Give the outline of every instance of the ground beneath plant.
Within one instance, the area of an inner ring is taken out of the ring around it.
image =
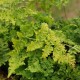
[[[53,10],[53,12],[55,15],[54,16],[55,18],[59,18],[63,17],[64,19],[68,19],[75,18],[79,16],[80,16],[80,0],[70,0],[70,3],[65,7],[64,7],[60,10],[55,8],[55,10]]]

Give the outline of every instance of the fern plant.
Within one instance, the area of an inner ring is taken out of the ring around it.
[[[52,9],[54,5],[58,7],[64,6],[67,2],[69,0],[59,0],[61,1],[51,0],[52,1],[47,0],[43,1],[43,0],[20,0],[1,0],[0,3],[0,24],[1,22],[0,29],[0,44],[1,42],[0,52],[1,58],[0,56],[1,63],[0,61],[0,66],[6,62],[6,60],[9,64],[8,71],[8,77],[9,77],[13,74],[21,76],[21,80],[62,80],[66,80],[70,79],[75,80],[79,79],[80,73],[79,64],[77,67],[76,62],[76,56],[80,51],[80,45],[77,44],[76,41],[74,41],[72,37],[69,36],[68,32],[71,32],[75,27],[74,33],[77,33],[78,29],[78,25],[75,26],[65,22],[66,23],[55,22],[55,19],[52,17],[51,12],[52,14],[51,9]],[[53,29],[52,29],[52,25],[54,25],[57,27]],[[77,36],[78,38],[80,37],[78,36]],[[69,31],[64,31],[67,30]],[[75,22],[74,24],[76,24]],[[66,26],[63,26],[64,25]]]

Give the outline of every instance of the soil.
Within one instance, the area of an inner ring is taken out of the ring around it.
[[[61,18],[67,19],[76,18],[80,16],[80,0],[70,0],[70,1],[67,6],[64,7],[60,10],[56,8],[53,10],[53,14],[56,14],[54,15],[53,16],[58,19]]]
[[[80,0],[71,0],[69,4],[68,3],[68,7],[67,5],[65,9],[66,15],[66,17],[69,18],[75,18],[79,16],[80,16]],[[65,16],[64,15],[64,17],[65,17]]]

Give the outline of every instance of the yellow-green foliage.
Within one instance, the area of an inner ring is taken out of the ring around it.
[[[58,0],[60,1],[54,0],[0,0],[0,41],[0,66],[6,62],[10,63],[9,64],[8,71],[8,76],[9,78],[12,74],[21,75],[22,75],[22,79],[29,80],[64,80],[69,79],[69,78],[73,80],[74,77],[71,76],[75,76],[75,72],[77,72],[77,76],[79,76],[79,71],[76,71],[76,57],[75,55],[80,52],[79,45],[77,44],[68,37],[66,36],[68,32],[66,31],[66,27],[64,28],[60,28],[60,23],[58,23],[58,25],[56,25],[56,30],[54,27],[54,30],[51,29],[53,24],[56,24],[56,23],[54,18],[52,17],[50,9],[54,6],[56,6],[60,8],[66,4],[68,0]],[[64,77],[63,73],[66,74]],[[66,47],[66,46],[69,48],[68,50]],[[70,74],[70,76],[67,75]],[[59,28],[57,28],[58,26]],[[72,70],[72,72],[70,71]],[[76,34],[76,31],[75,32]],[[71,75],[70,73],[71,72]]]

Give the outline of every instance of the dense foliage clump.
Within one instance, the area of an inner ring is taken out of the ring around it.
[[[7,66],[8,70],[8,77],[9,77],[13,74],[20,76],[20,80],[79,80],[80,78],[80,31],[79,33],[80,27],[80,18],[65,21],[63,20],[58,20],[56,21],[52,16],[52,11],[51,11],[54,6],[60,8],[68,3],[68,0],[62,0],[58,1],[54,0],[44,0],[46,1],[40,0],[1,0],[0,3],[0,66],[2,66],[4,65]],[[8,64],[6,65],[6,61]]]

